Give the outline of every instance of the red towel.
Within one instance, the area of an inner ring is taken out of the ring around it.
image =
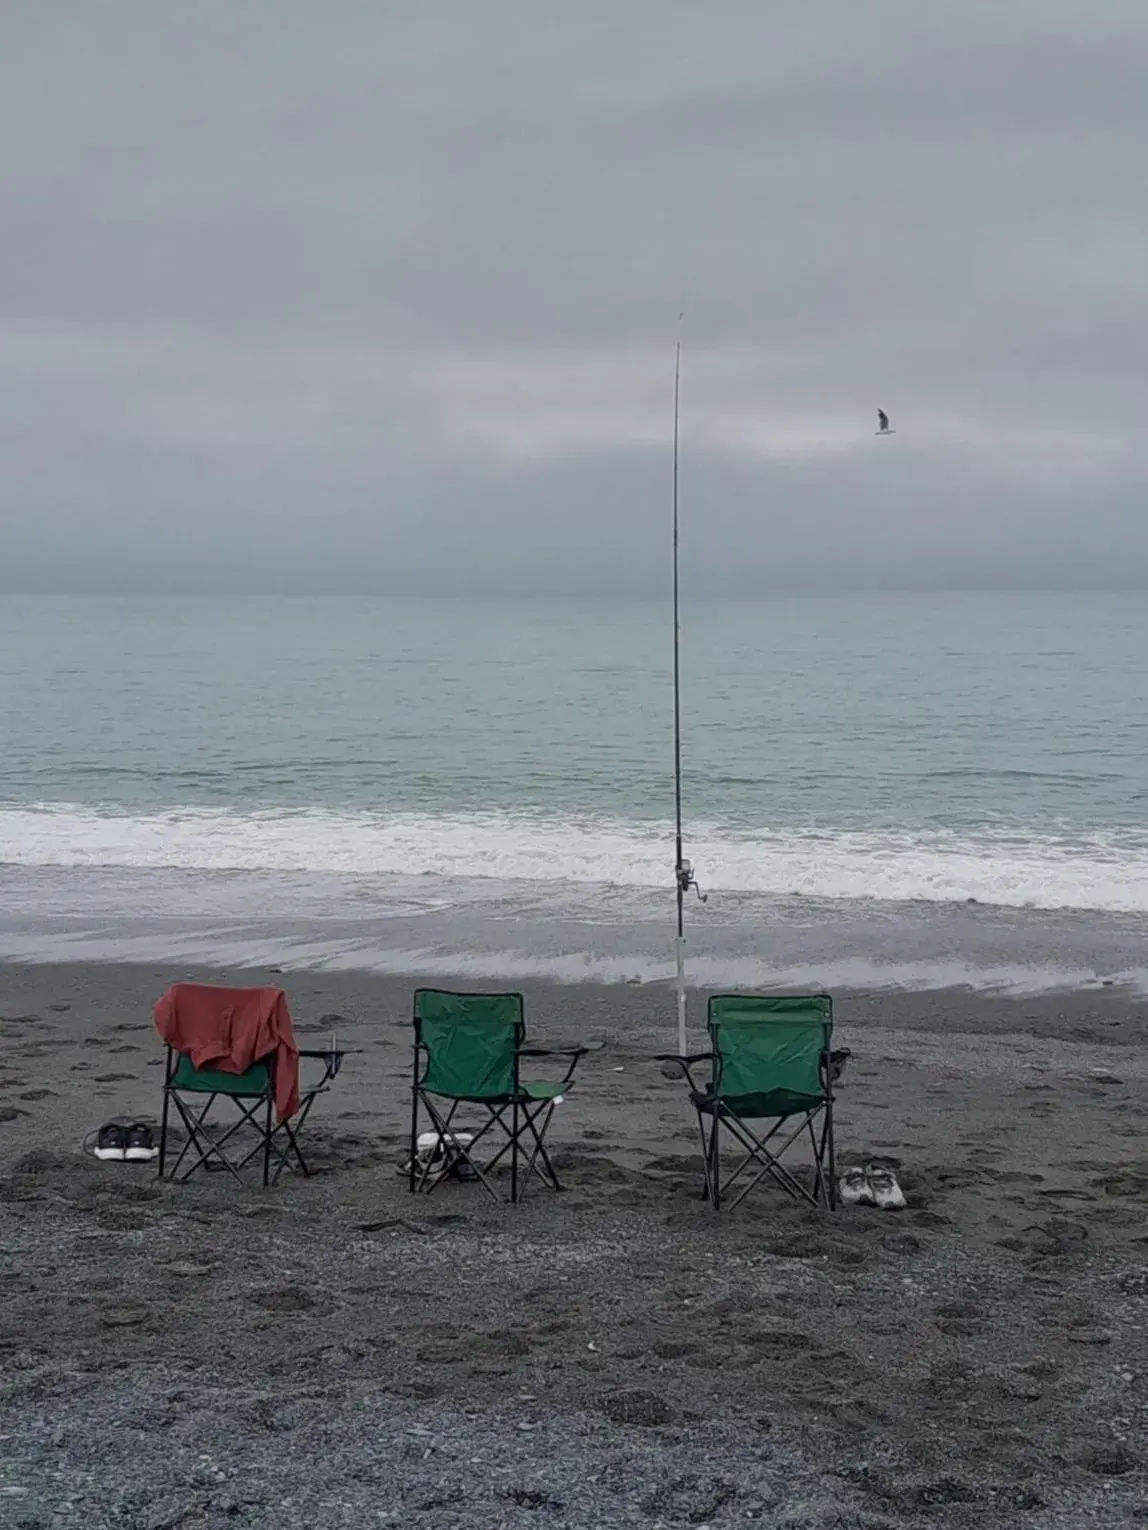
[[[272,987],[235,989],[183,982],[173,985],[156,1003],[153,1014],[158,1035],[177,1052],[188,1055],[196,1068],[212,1067],[227,1073],[241,1074],[273,1053],[276,1110],[280,1120],[287,1119],[299,1110],[299,1056],[284,990]]]

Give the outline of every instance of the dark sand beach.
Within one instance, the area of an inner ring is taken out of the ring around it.
[[[177,976],[224,977],[136,966],[0,966],[0,1523],[17,1527],[160,1530],[225,1527],[728,1526],[848,1527],[1125,1526],[1148,1520],[1144,1416],[1148,1389],[1148,1060],[1137,1003],[1119,988],[1018,1000],[955,992],[838,996],[837,1040],[854,1052],[838,1101],[839,1152],[896,1165],[910,1202],[899,1214],[854,1208],[826,1218],[769,1190],[719,1218],[702,1202],[695,1130],[683,1087],[662,1077],[650,1054],[672,1045],[672,998],[664,988],[525,985],[533,1041],[599,1040],[552,1129],[556,1163],[567,1190],[497,1207],[477,1184],[446,1183],[431,1197],[412,1199],[397,1173],[408,1101],[410,982],[348,974],[229,974],[286,986],[301,1040],[338,1039],[359,1049],[308,1129],[316,1176],[239,1190],[212,1174],[179,1186],[157,1183],[153,1167],[99,1163],[79,1152],[84,1132],[113,1116],[157,1118],[161,1059],[150,1003]]]

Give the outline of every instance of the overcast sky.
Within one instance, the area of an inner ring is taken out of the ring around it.
[[[478,0],[5,0],[0,10],[0,589],[643,590],[665,588],[674,341],[683,316],[682,497],[687,585],[697,590],[971,586],[1148,586],[1148,4],[1143,0],[714,0],[594,0],[579,5]],[[893,415],[894,438],[873,438],[878,405]]]

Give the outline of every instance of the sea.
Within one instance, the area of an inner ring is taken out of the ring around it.
[[[103,598],[0,597],[0,958],[23,961],[101,960],[349,969],[489,979],[655,982],[674,972],[672,619],[668,601],[417,598]],[[1023,593],[817,596],[734,603],[687,597],[681,630],[684,835],[702,893],[686,903],[687,974],[697,985],[972,988],[1032,993],[1113,981],[1148,990],[1148,603],[1140,595]]]

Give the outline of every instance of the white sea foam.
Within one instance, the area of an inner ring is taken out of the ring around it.
[[[525,814],[390,815],[316,810],[246,813],[210,808],[168,809],[140,816],[62,804],[42,807],[0,810],[0,862],[21,867],[315,873],[341,878],[430,877],[476,890],[491,883],[594,885],[638,889],[665,889],[673,845],[669,824]],[[976,902],[996,906],[1148,913],[1148,836],[1142,831],[1071,836],[989,832],[971,837],[927,832],[776,830],[742,831],[711,824],[693,826],[686,842],[704,888],[716,891],[840,900]]]
[[[672,961],[636,950],[612,955],[577,950],[534,952],[517,948],[466,949],[382,946],[365,935],[352,938],[207,928],[134,932],[79,924],[65,930],[18,931],[0,926],[0,959],[31,963],[97,961],[186,965],[189,971],[210,965],[230,970],[272,967],[285,973],[306,971],[365,972],[427,978],[463,977],[473,981],[549,979],[564,983],[618,984],[670,983],[674,969]],[[1093,969],[1080,964],[1031,962],[989,963],[955,960],[884,961],[869,957],[837,957],[820,961],[775,961],[735,954],[713,955],[690,951],[688,971],[690,985],[705,988],[736,987],[829,992],[960,989],[1015,997],[1098,987],[1102,980]],[[1139,995],[1148,994],[1148,969],[1137,966],[1111,972],[1104,980]]]

